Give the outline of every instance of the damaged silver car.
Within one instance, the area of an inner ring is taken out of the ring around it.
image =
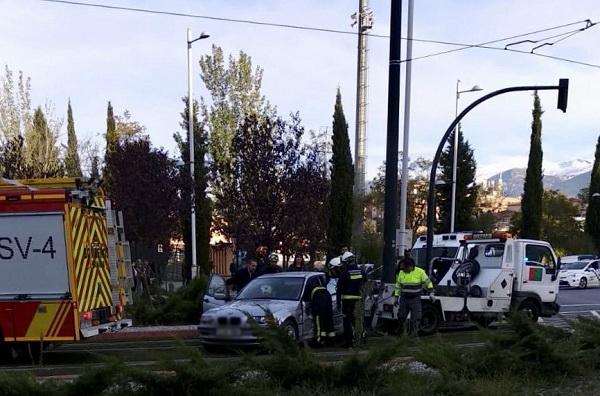
[[[223,278],[218,275],[212,275],[204,299],[204,310],[198,328],[200,340],[206,346],[239,346],[260,344],[260,339],[253,330],[254,324],[265,326],[270,318],[298,342],[311,340],[314,336],[314,323],[310,307],[310,291],[306,286],[315,282],[324,287],[326,281],[325,274],[316,272],[288,272],[283,273],[264,275],[253,280],[232,300],[228,301],[226,284]],[[335,331],[338,335],[343,332],[342,314],[336,309],[335,286],[333,282],[326,287],[332,295]]]

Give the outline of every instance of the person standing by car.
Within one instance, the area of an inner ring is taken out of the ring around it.
[[[268,266],[261,272],[259,276],[261,275],[268,274],[272,274],[282,272],[281,267],[278,266],[279,256],[275,253],[271,253],[268,257]]]
[[[252,279],[256,278],[257,261],[254,259],[246,259],[246,266],[237,271],[233,276],[226,281],[227,286],[233,286],[237,292],[241,291]]]
[[[336,297],[336,302],[339,310],[341,308],[343,314],[344,336],[344,347],[354,347],[355,330],[359,331],[362,338],[362,326],[357,326],[357,318],[355,313],[356,305],[362,298],[362,289],[365,277],[362,271],[357,268],[354,255],[350,252],[345,252],[341,257],[341,263],[342,267],[337,284]],[[362,324],[362,317],[359,317],[360,320]]]
[[[315,341],[317,346],[328,345],[332,344],[335,337],[335,331],[333,319],[333,305],[331,295],[324,285],[325,277],[313,277],[306,289],[309,293],[307,297],[311,303],[310,307],[314,322]]]
[[[430,297],[433,301],[435,298],[433,292],[433,285],[424,270],[415,266],[415,262],[412,258],[406,257],[401,260],[400,264],[401,270],[398,274],[394,293],[395,299],[395,303],[398,307],[398,318],[401,332],[403,328],[409,312],[411,313],[411,328],[408,333],[411,335],[417,335],[420,323],[422,310],[421,303],[421,295],[424,287],[430,291]]]
[[[293,261],[286,271],[291,272],[295,272],[306,271],[305,265],[304,264],[304,260],[301,254],[296,254]]]

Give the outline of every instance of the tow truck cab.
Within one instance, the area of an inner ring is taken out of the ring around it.
[[[445,321],[473,320],[482,324],[487,324],[512,310],[522,311],[535,320],[540,316],[548,317],[558,313],[557,297],[559,289],[557,257],[550,244],[544,241],[521,239],[512,239],[509,233],[499,232],[492,234],[475,234],[469,237],[461,244],[456,257],[446,271],[440,265],[440,260],[431,262],[430,275],[437,280],[435,288],[438,299],[435,305],[441,318]]]

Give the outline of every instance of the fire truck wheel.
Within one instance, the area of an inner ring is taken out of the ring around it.
[[[422,314],[419,334],[424,335],[430,335],[436,333],[439,328],[441,324],[441,317],[438,309],[433,304],[427,303],[423,303],[422,308]]]
[[[525,300],[518,307],[517,311],[522,313],[534,322],[537,322],[539,317],[540,311],[539,305],[537,302],[530,300]]]

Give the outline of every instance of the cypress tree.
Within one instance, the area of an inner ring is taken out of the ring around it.
[[[111,102],[109,100],[107,108],[107,129],[105,137],[106,139],[106,148],[104,162],[103,179],[103,183],[106,191],[109,196],[111,195],[112,173],[111,168],[112,162],[111,157],[116,151],[118,144],[118,139],[116,129],[116,124],[114,116],[113,109]]]
[[[534,104],[532,112],[533,119],[531,127],[532,128],[528,163],[521,206],[522,218],[522,226],[521,237],[531,239],[541,239],[542,217],[543,183],[542,165],[543,157],[541,137],[542,127],[541,116],[543,112],[541,108],[539,97],[536,90],[534,94]]]
[[[468,141],[464,140],[462,131],[459,126],[458,131],[457,173],[456,188],[455,231],[467,230],[473,228],[478,191],[478,187],[475,182],[476,172],[476,162],[474,158],[474,152]],[[437,232],[449,232],[451,223],[452,185],[452,176],[454,145],[454,131],[449,138],[449,144],[440,157],[441,178],[445,183],[437,188],[438,192],[436,200],[438,202],[440,213],[440,222],[437,227]]]
[[[116,124],[113,112],[113,108],[111,103],[109,100],[107,108],[107,120],[106,143],[106,157],[110,153],[115,151],[118,141],[116,130]]]
[[[329,249],[329,255],[337,255],[343,246],[350,246],[352,235],[353,213],[353,191],[354,171],[350,148],[348,132],[348,127],[343,110],[340,91],[338,87],[333,118],[332,154],[331,165],[331,185],[329,219],[328,224],[327,237]]]
[[[70,98],[68,102],[67,123],[67,132],[68,136],[67,145],[67,151],[65,159],[65,169],[67,177],[81,177],[82,175],[79,156],[78,151],[78,146],[77,137],[75,132],[73,116]]]
[[[589,190],[588,203],[585,222],[585,230],[587,234],[591,236],[597,251],[600,251],[600,197],[594,197],[594,194],[600,194],[600,137],[599,135],[596,147],[595,155],[595,159],[592,170]]]

